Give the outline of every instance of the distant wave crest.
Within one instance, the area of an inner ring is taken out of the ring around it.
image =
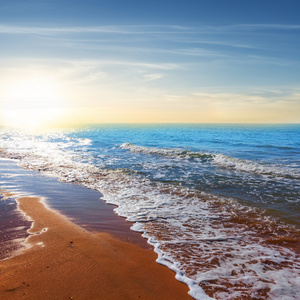
[[[278,243],[282,241],[295,241],[298,234],[292,227],[270,220],[261,210],[239,204],[235,199],[221,197],[179,185],[152,181],[129,168],[103,169],[89,161],[77,151],[90,143],[88,139],[71,138],[62,134],[40,138],[15,135],[0,136],[0,157],[17,158],[21,166],[37,171],[49,176],[54,176],[65,182],[73,182],[101,192],[106,202],[116,205],[115,212],[133,223],[132,229],[141,232],[158,254],[158,262],[165,265],[176,272],[176,278],[189,286],[191,296],[196,299],[211,299],[204,293],[203,288],[212,286],[216,298],[231,299],[232,295],[240,299],[244,297],[255,298],[262,289],[265,293],[264,298],[279,295],[275,298],[296,299],[300,289],[298,281],[300,266],[296,253]],[[127,143],[122,145],[122,149],[153,155],[163,155],[172,159],[186,160],[187,164],[206,163],[223,167],[261,173],[276,172],[281,170],[257,162],[238,159],[221,154],[202,153],[177,149],[164,149],[138,146]],[[228,290],[222,289],[228,285]]]
[[[176,149],[157,148],[140,146],[129,143],[125,143],[120,146],[122,149],[126,149],[131,151],[133,152],[137,152],[149,154],[160,155],[177,158],[197,158],[202,159],[209,160],[213,159],[214,155],[215,154],[196,152],[186,150]]]
[[[220,154],[197,152],[187,150],[167,148],[159,148],[140,146],[129,143],[123,143],[120,147],[127,150],[134,152],[147,154],[154,155],[161,155],[172,158],[193,159],[204,161],[208,161],[218,166],[239,171],[258,174],[259,175],[269,175],[279,177],[287,178],[300,179],[300,173],[287,167],[282,167],[278,165],[265,164],[260,162],[252,161],[229,156],[221,153]]]

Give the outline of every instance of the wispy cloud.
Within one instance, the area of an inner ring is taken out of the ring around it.
[[[69,26],[53,27],[27,26],[16,26],[5,24],[0,24],[0,33],[15,34],[52,34],[75,33],[100,33],[123,34],[172,34],[185,33],[187,34],[220,32],[237,31],[246,31],[271,29],[280,30],[300,30],[300,25],[296,24],[292,25],[282,24],[237,24],[222,26],[197,26],[193,27],[189,26],[169,25],[129,25],[107,26],[83,26],[67,27]]]
[[[228,41],[217,41],[199,40],[190,40],[186,39],[186,40],[177,41],[182,43],[184,43],[182,42],[193,44],[214,45],[212,46],[223,46],[236,48],[255,49],[262,49],[262,47],[248,44],[244,43],[236,43]]]
[[[90,89],[98,89],[101,83],[101,88],[117,86],[131,86],[136,89],[138,84],[159,80],[165,77],[165,73],[179,67],[175,65],[151,64],[141,62],[121,61],[91,60],[67,60],[53,59],[49,60],[33,59],[31,60],[18,60],[14,61],[14,66],[11,65],[9,61],[3,63],[0,69],[0,86],[12,78],[23,78],[27,75],[29,77],[38,77],[42,76],[53,77],[60,81],[65,85],[78,88],[88,87]]]
[[[63,48],[73,48],[72,54],[79,53],[78,49],[85,49],[85,54],[94,58],[98,55],[97,50],[109,60],[108,56],[123,56],[129,58],[132,53],[137,53],[146,62],[149,56],[159,58],[158,61],[163,61],[173,59],[173,61],[183,61],[185,57],[214,60],[231,62],[272,64],[285,66],[293,59],[286,55],[282,55],[283,51],[287,53],[293,49],[287,45],[297,39],[293,35],[300,29],[300,25],[270,24],[236,24],[224,26],[198,26],[156,25],[82,26],[69,27],[65,26],[49,27],[27,26],[13,26],[6,24],[0,24],[0,36],[5,34],[18,36],[30,35],[37,38],[33,42],[37,44],[33,51],[41,46],[54,49],[63,52]],[[161,69],[172,68],[171,64],[163,63]],[[266,29],[276,31],[271,35],[266,36]],[[286,30],[293,36],[286,40]],[[285,36],[285,46],[281,41],[281,35]],[[31,47],[27,43],[26,47]]]
[[[144,77],[146,81],[150,81],[157,80],[165,76],[162,74],[156,74],[152,73],[154,74],[148,74],[144,75]]]
[[[185,32],[190,29],[187,27],[180,26],[174,25],[142,25],[106,26],[98,26],[76,27],[47,27],[31,26],[33,27],[25,26],[14,26],[2,24],[0,27],[0,33],[15,34],[46,34],[44,35],[53,34],[76,33],[99,33],[122,34],[157,34]]]
[[[21,57],[20,65],[47,65],[46,70],[58,70],[59,76],[66,78],[65,82],[72,84],[81,82],[90,88],[96,82],[106,87],[121,86],[131,86],[133,90],[138,85],[168,90],[187,91],[200,86],[235,85],[253,85],[273,81],[274,85],[290,79],[294,80],[299,73],[296,67],[299,62],[299,56],[293,48],[286,45],[296,46],[295,36],[298,32],[300,25],[246,24],[240,24],[224,26],[199,26],[189,27],[170,25],[94,26],[69,27],[59,26],[55,27],[13,26],[2,24],[0,28],[1,43],[11,42],[12,46],[0,49],[2,65],[6,57],[14,61]],[[215,101],[236,101],[240,99],[256,102],[263,101],[267,95],[253,94],[249,95],[224,93],[213,96],[210,92],[210,95],[190,95],[192,99]],[[267,34],[264,29],[289,30],[289,34],[285,31],[277,35],[278,31]],[[281,36],[285,36],[285,42],[283,46]],[[24,51],[20,51],[20,45],[24,46]],[[29,57],[41,58],[34,60]],[[284,79],[281,74],[286,74]],[[262,30],[261,36],[258,31]]]
[[[241,103],[244,104],[260,104],[275,103],[292,102],[296,103],[300,106],[299,90],[298,92],[297,89],[288,89],[284,88],[280,90],[270,90],[266,88],[262,90],[253,91],[248,93],[234,93],[222,92],[218,93],[208,92],[200,92],[194,93],[190,96],[194,101],[207,102],[217,104]]]
[[[299,30],[300,28],[300,24],[234,24],[236,25],[231,25],[216,27],[212,27],[216,29],[236,30],[263,30],[267,29],[286,30]]]

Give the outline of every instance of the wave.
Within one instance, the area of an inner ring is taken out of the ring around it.
[[[157,148],[141,146],[136,145],[129,143],[125,143],[120,146],[120,148],[129,150],[133,152],[137,152],[149,154],[160,155],[177,158],[197,158],[204,159],[208,160],[213,158],[213,154],[207,153],[195,152],[186,150],[176,149]]]
[[[106,202],[117,205],[116,213],[134,223],[132,229],[143,233],[158,254],[158,262],[167,266],[176,272],[176,278],[189,286],[191,296],[196,299],[210,299],[204,292],[211,292],[216,298],[231,299],[233,294],[237,298],[250,298],[264,299],[270,295],[270,299],[288,298],[295,299],[300,290],[300,283],[294,279],[299,277],[300,263],[294,252],[286,247],[281,247],[278,240],[282,237],[295,237],[292,228],[272,221],[259,210],[243,206],[233,199],[223,198],[181,186],[152,181],[129,169],[102,169],[92,164],[82,162],[77,153],[66,148],[64,144],[78,145],[83,140],[65,139],[60,144],[47,142],[47,139],[40,141],[34,139],[27,140],[23,138],[0,143],[3,157],[17,158],[24,168],[40,171],[46,175],[58,177],[61,181],[77,183],[101,192]],[[205,160],[211,163],[227,165],[227,168],[238,168],[239,160],[226,160],[227,156],[186,151],[179,149],[165,149],[142,147],[126,143],[120,146],[124,149],[144,153],[153,154],[182,159]],[[260,297],[261,290],[267,294]]]
[[[120,148],[133,152],[154,155],[160,155],[172,158],[183,159],[192,159],[203,162],[209,162],[213,165],[216,165],[221,167],[244,172],[253,173],[259,175],[268,175],[278,177],[296,179],[300,179],[300,172],[292,169],[285,166],[273,165],[255,161],[242,159],[222,154],[200,152],[196,152],[187,150],[167,148],[159,148],[140,146],[129,143],[123,143]]]
[[[287,146],[283,146],[269,145],[257,145],[254,147],[261,148],[273,148],[283,150],[291,150],[295,149],[295,148]]]

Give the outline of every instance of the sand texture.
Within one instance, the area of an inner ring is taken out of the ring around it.
[[[118,240],[107,234],[89,232],[74,224],[58,213],[49,209],[37,197],[24,197],[18,199],[20,209],[35,222],[30,230],[33,235],[28,238],[28,243],[31,247],[23,251],[18,255],[0,262],[0,299],[52,299],[111,299],[171,299],[192,299],[188,294],[188,287],[175,279],[175,274],[167,268],[156,263],[157,255],[151,250],[141,248],[137,245]]]

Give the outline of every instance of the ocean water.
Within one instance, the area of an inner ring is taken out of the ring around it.
[[[56,131],[40,134],[31,134],[5,129],[0,130],[0,145],[2,157],[16,159],[21,167],[41,172],[45,175],[58,178],[62,181],[76,183],[101,192],[103,201],[117,205],[115,212],[132,222],[132,230],[141,232],[159,255],[158,262],[167,266],[175,271],[177,279],[190,286],[190,295],[196,299],[295,299],[300,295],[300,260],[299,256],[300,218],[300,125],[195,125],[165,124],[161,125],[103,125]]]

